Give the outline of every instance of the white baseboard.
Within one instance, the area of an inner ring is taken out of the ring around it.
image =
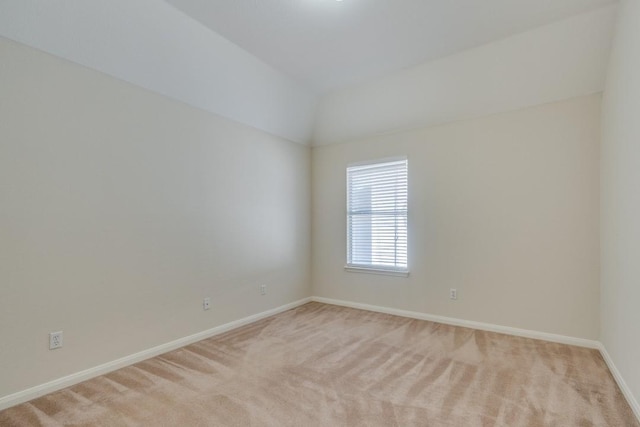
[[[129,355],[113,361],[91,368],[18,392],[0,398],[0,410],[22,403],[81,382],[139,362],[196,342],[231,330],[302,305],[309,302],[313,299],[309,297],[272,309],[234,321],[179,339],[133,354]]]
[[[436,322],[451,325],[523,337],[559,343],[589,348],[596,349],[601,349],[601,344],[597,341],[561,335],[504,326],[480,322],[459,319],[423,313],[353,302],[320,297],[312,297],[312,301],[334,305],[366,310],[405,317]]]
[[[630,390],[605,347],[601,342],[599,348],[599,349],[609,369],[622,392],[633,411],[635,415],[640,423],[640,405]]]

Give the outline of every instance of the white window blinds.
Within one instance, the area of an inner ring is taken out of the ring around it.
[[[347,167],[347,267],[355,267],[399,271],[407,271],[407,242],[408,172],[407,159]]]

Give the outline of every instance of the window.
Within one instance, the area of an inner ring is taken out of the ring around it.
[[[347,169],[347,270],[354,271],[360,270],[404,275],[408,274],[407,253],[408,168],[406,157],[405,159],[365,164],[351,165]]]

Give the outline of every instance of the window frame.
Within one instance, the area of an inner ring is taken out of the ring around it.
[[[351,163],[347,164],[345,171],[346,197],[345,196],[346,207],[345,211],[346,239],[346,262],[344,268],[347,272],[376,274],[403,277],[408,277],[410,273],[409,266],[409,199],[409,164],[407,156],[390,157]],[[349,168],[397,162],[406,162],[407,178],[407,183],[406,187],[407,195],[407,207],[406,212],[407,234],[406,239],[407,263],[406,268],[388,267],[372,264],[349,264],[349,254],[352,243],[350,240],[349,226],[350,210],[350,191]]]

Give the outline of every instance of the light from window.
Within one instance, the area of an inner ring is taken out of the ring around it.
[[[348,166],[347,174],[347,267],[351,267],[378,270],[407,271],[407,246],[408,170],[407,159],[360,165]]]

